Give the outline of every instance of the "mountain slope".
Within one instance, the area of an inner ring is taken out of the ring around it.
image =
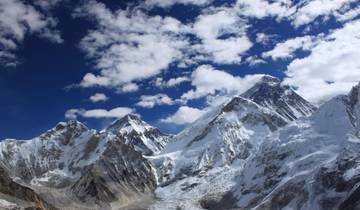
[[[79,122],[73,120],[66,123],[60,123],[52,129],[38,137],[30,140],[7,140],[0,142],[0,162],[8,169],[7,173],[17,182],[32,189],[48,202],[61,209],[75,208],[80,209],[111,209],[113,205],[131,205],[143,199],[149,200],[156,185],[155,177],[149,163],[139,152],[135,151],[133,145],[124,143],[122,138],[104,133],[99,133],[94,130],[90,130]]]
[[[152,163],[156,166],[158,179],[161,187],[156,190],[156,194],[162,201],[154,204],[151,209],[173,209],[178,207],[184,209],[199,209],[208,208],[214,200],[219,200],[223,194],[230,190],[234,183],[233,178],[242,171],[245,164],[252,158],[269,135],[300,117],[305,117],[314,111],[315,107],[299,96],[288,87],[281,86],[280,81],[271,77],[265,76],[242,96],[235,97],[228,102],[213,109],[176,136],[159,155],[151,158]],[[295,111],[298,107],[302,111]]]
[[[9,176],[4,168],[0,166],[0,209],[19,209],[22,207],[27,208],[31,208],[43,210],[56,210],[56,208],[47,203],[42,199],[41,199],[39,195],[29,188],[21,185],[13,181]]]
[[[220,207],[230,196],[237,202],[233,207],[249,209],[317,209],[327,210],[334,209],[359,209],[360,196],[358,186],[360,182],[360,156],[358,152],[360,148],[359,127],[360,112],[359,93],[360,85],[358,85],[346,96],[338,96],[323,105],[312,117],[298,121],[273,134],[264,144],[254,157],[246,163],[245,167],[238,179],[236,186],[223,202],[220,202]]]

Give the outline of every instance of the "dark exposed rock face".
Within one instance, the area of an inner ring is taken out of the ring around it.
[[[280,80],[274,77],[268,76],[264,76],[258,83],[241,95],[246,98],[248,98],[256,103],[260,105],[268,108],[273,109],[287,120],[292,121],[304,116],[310,116],[317,108],[304,99],[295,92],[288,86],[282,85]]]
[[[47,203],[35,192],[31,189],[27,187],[21,185],[13,181],[9,176],[6,170],[1,166],[0,167],[0,197],[3,198],[8,201],[15,204],[17,206],[13,208],[15,209],[20,208],[22,207],[27,209],[50,210],[56,210],[56,208]],[[0,209],[5,207],[1,206],[0,205]]]
[[[72,193],[82,201],[89,204],[105,206],[112,202],[126,203],[137,197],[139,197],[144,194],[150,194],[156,188],[156,179],[152,172],[151,166],[147,160],[143,158],[141,154],[133,151],[133,149],[119,142],[110,142],[100,159],[94,164],[87,167],[83,170],[81,178],[71,186]]]

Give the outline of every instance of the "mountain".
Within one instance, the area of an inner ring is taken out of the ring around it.
[[[321,106],[318,111],[309,118],[300,120],[271,135],[254,157],[248,161],[238,178],[236,184],[217,206],[223,208],[225,203],[229,204],[230,199],[234,203],[227,208],[254,209],[317,209],[321,210],[340,209],[360,209],[360,157],[359,153],[360,145],[359,125],[360,119],[360,84],[353,88],[347,96],[338,96]]]
[[[286,85],[282,85],[280,79],[267,75],[265,75],[252,87],[244,93],[243,92],[242,97],[247,98],[256,103],[262,106],[270,109],[275,111],[287,120],[292,121],[298,119],[299,117],[310,116],[316,109],[316,107],[304,99],[300,96],[290,87]]]
[[[180,208],[177,204],[182,205],[181,209],[199,209],[199,201],[206,197],[219,197],[228,190],[232,184],[231,180],[257,152],[268,136],[300,117],[307,117],[317,109],[287,86],[282,86],[280,80],[269,76],[265,76],[251,88],[240,96],[236,96],[229,101],[211,110],[206,114],[183,131],[174,137],[173,141],[169,143],[161,153],[151,159],[157,170],[158,181],[162,187],[157,189],[157,195],[164,201],[154,205],[153,209],[161,208],[166,209]],[[168,208],[163,207],[170,204]],[[212,185],[208,186],[210,181]]]
[[[6,171],[3,167],[0,167],[0,209],[20,209],[20,207],[24,207],[28,209],[38,209],[43,210],[47,209],[56,210],[56,208],[47,203],[37,194],[31,189],[25,186],[23,186],[15,182],[11,179]],[[17,203],[21,203],[21,206],[16,204]]]
[[[114,135],[123,140],[125,144],[134,146],[136,151],[138,151],[145,155],[151,155],[159,153],[164,147],[169,140],[170,136],[164,134],[157,128],[151,126],[142,120],[136,115],[132,114],[129,114],[124,117],[116,121],[105,130],[105,132],[111,135]]]
[[[20,140],[8,139],[0,142],[0,208],[77,209],[104,209],[199,210],[209,209],[214,210],[246,209],[263,210],[305,210],[349,210],[360,209],[360,83],[346,95],[337,96],[317,108],[297,94],[291,87],[285,86],[276,78],[265,76],[245,93],[234,97],[221,105],[210,109],[199,119],[175,136],[168,136],[140,119],[137,115],[128,115],[116,121],[100,132],[88,128],[83,124],[77,121],[62,122],[38,137],[28,140]]]
[[[258,106],[257,104],[247,99],[240,97],[235,97],[228,103],[220,107],[218,111],[213,112],[209,115],[217,114],[213,118],[206,116],[200,119],[190,127],[185,130],[175,137],[175,142],[170,143],[164,150],[162,154],[171,154],[167,157],[172,158],[176,166],[175,171],[172,171],[172,176],[179,176],[188,175],[200,172],[216,166],[222,166],[231,164],[234,160],[244,159],[248,158],[252,151],[261,144],[264,136],[280,127],[286,125],[286,121],[275,112],[263,107]]]
[[[30,140],[5,140],[0,143],[0,162],[11,178],[17,183],[28,187],[41,196],[42,199],[60,209],[71,209],[75,206],[80,209],[111,209],[117,206],[137,205],[137,203],[144,203],[152,199],[152,192],[156,186],[156,180],[151,165],[141,154],[135,150],[133,145],[124,143],[123,138],[103,132],[99,133],[88,128],[78,121],[70,121],[66,123],[60,123],[40,136]]]

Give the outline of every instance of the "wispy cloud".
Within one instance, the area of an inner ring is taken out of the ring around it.
[[[130,108],[126,107],[117,107],[110,110],[100,109],[93,109],[89,110],[81,109],[70,109],[65,112],[65,118],[70,119],[75,119],[79,116],[81,116],[85,118],[121,118],[128,114],[133,112],[134,110]]]
[[[63,41],[58,30],[56,30],[57,21],[47,13],[41,11],[29,3],[18,0],[2,0],[0,4],[0,64],[7,66],[13,66],[17,64],[16,52],[19,46],[23,41],[26,35],[33,34],[56,43],[60,43]]]

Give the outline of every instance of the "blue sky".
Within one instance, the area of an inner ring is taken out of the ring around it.
[[[175,133],[217,104],[246,90],[264,74],[269,74],[283,79],[284,84],[292,85],[303,97],[316,104],[320,104],[332,97],[346,92],[360,80],[360,41],[358,35],[360,31],[360,5],[358,0],[303,0],[299,1],[281,0],[268,1],[264,0],[201,0],[95,1],[70,1],[64,0],[40,1],[1,0],[0,5],[0,97],[0,139],[8,138],[29,139],[52,127],[58,122],[76,118],[92,128],[101,129],[117,118],[131,112],[139,114],[144,120],[166,132]]]

